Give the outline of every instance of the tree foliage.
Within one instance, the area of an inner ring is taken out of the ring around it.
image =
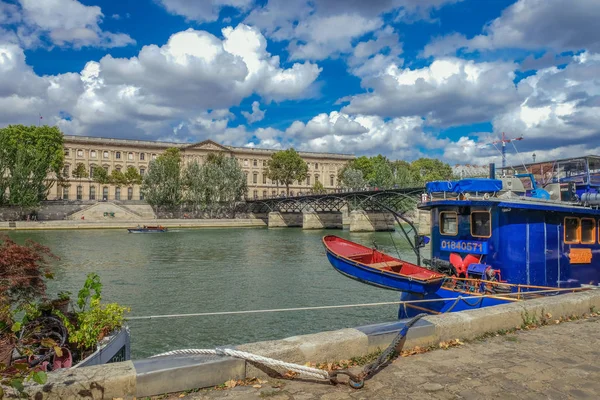
[[[322,194],[326,193],[326,190],[322,183],[320,181],[316,181],[312,187],[312,192],[315,194]]]
[[[124,180],[126,185],[141,184],[142,182],[142,177],[138,171],[134,166],[129,166],[124,174]]]
[[[115,169],[113,169],[109,177],[111,183],[117,187],[119,187],[127,185],[127,180],[124,173],[122,171]]]
[[[348,168],[344,168],[339,179],[341,186],[348,189],[356,190],[360,190],[367,186],[367,182],[364,178],[362,170],[356,169],[350,167]]]
[[[306,163],[294,149],[291,148],[286,150],[277,152],[272,155],[267,165],[267,177],[274,182],[278,182],[286,186],[287,195],[289,196],[289,186],[295,181],[302,181],[307,178],[308,167]]]
[[[422,182],[427,182],[441,180],[447,180],[452,179],[453,174],[452,169],[449,165],[437,159],[425,158],[421,158],[412,162],[411,167],[421,178]]]
[[[175,148],[169,148],[160,156],[150,162],[148,172],[144,177],[141,190],[146,200],[150,205],[157,206],[165,206],[171,208],[175,207],[180,204],[183,198],[183,192],[181,166],[181,157],[179,149]]]
[[[77,164],[75,169],[73,170],[72,175],[75,178],[81,180],[89,177],[89,175],[86,167],[85,164],[81,162]]]
[[[62,171],[64,162],[63,135],[57,127],[39,126],[10,125],[0,130],[0,204],[27,207],[35,206],[47,197],[50,187],[54,184],[63,180]]]

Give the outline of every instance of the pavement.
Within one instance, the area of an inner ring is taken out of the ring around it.
[[[367,382],[363,389],[355,390],[345,386],[295,380],[268,379],[255,386],[239,386],[226,390],[206,389],[194,393],[172,394],[161,398],[166,399],[207,400],[220,399],[322,400],[373,399],[598,399],[600,390],[600,316],[569,322],[550,325],[470,342],[463,345],[397,359]]]

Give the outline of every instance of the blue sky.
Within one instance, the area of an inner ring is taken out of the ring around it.
[[[600,152],[600,80],[600,34],[595,26],[600,16],[600,3],[596,0],[573,0],[568,8],[561,0],[227,0],[0,0],[0,124],[37,122],[41,114],[45,123],[59,126],[66,134],[190,142],[212,139],[227,145],[284,148],[372,155],[383,154],[391,158],[411,160],[423,156],[437,157],[451,163],[484,163],[497,160],[500,154],[492,143],[505,131],[509,137],[524,136],[509,161],[529,160],[534,151],[538,160]]]

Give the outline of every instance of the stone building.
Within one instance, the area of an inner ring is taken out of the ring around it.
[[[89,200],[143,200],[139,184],[126,187],[116,187],[112,185],[99,185],[90,178],[78,179],[73,177],[73,170],[82,162],[91,178],[94,168],[105,168],[109,174],[115,169],[125,172],[129,166],[134,166],[142,176],[148,171],[150,161],[154,159],[170,147],[176,147],[180,149],[183,160],[187,163],[194,161],[202,163],[209,153],[222,153],[236,158],[248,176],[248,198],[260,198],[276,196],[285,193],[285,187],[274,183],[266,177],[266,164],[275,150],[240,147],[224,146],[210,140],[194,143],[177,143],[64,135],[65,160],[63,173],[71,185],[64,187],[52,186],[48,199]],[[308,165],[308,176],[303,182],[296,182],[290,186],[290,195],[298,195],[310,191],[316,181],[320,181],[329,192],[337,188],[337,173],[350,160],[354,159],[354,155],[326,153],[298,152]]]

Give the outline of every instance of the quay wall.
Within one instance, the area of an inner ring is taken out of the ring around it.
[[[49,374],[49,381],[43,386],[31,384],[27,389],[32,398],[41,399],[62,398],[75,400],[83,387],[91,399],[108,399],[116,397],[129,399],[219,385],[231,379],[242,379],[246,377],[260,377],[268,373],[242,360],[227,357],[219,358],[203,356],[174,356],[168,357],[131,361],[87,368],[73,369]],[[574,315],[579,316],[600,308],[600,290],[590,290],[583,292],[567,294],[479,309],[425,317],[419,321],[409,330],[404,348],[437,345],[442,341],[454,339],[473,339],[488,333],[515,328],[522,325],[526,320],[551,318],[552,320]],[[354,328],[298,336],[277,340],[238,345],[236,349],[280,360],[302,364],[309,362],[332,362],[368,354],[388,346],[404,324],[403,320]],[[111,391],[95,390],[109,387]]]

